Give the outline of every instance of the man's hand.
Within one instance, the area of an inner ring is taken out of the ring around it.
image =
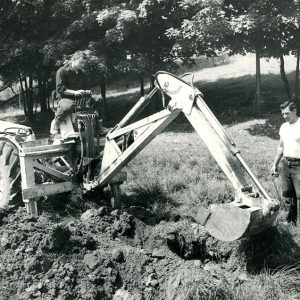
[[[75,90],[74,92],[74,96],[83,95],[85,92],[85,90]]]
[[[279,176],[279,173],[276,165],[273,165],[271,169],[271,175],[277,177]]]

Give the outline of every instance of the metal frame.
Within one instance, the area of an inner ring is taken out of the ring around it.
[[[41,163],[41,159],[61,156],[72,155],[74,148],[74,143],[70,142],[57,145],[50,144],[44,145],[34,145],[35,143],[30,142],[27,146],[25,142],[20,149],[19,147],[20,166],[21,170],[22,188],[23,201],[25,205],[27,212],[33,215],[37,216],[38,214],[37,202],[40,197],[55,194],[71,191],[73,190],[75,186],[73,177],[69,177],[64,173]],[[36,183],[35,176],[35,169],[39,170],[61,182],[55,183]],[[40,141],[36,141],[37,144]]]

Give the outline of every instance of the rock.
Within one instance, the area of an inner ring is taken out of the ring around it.
[[[115,261],[119,262],[123,262],[124,260],[124,253],[119,249],[114,249],[113,252],[112,256]]]
[[[2,248],[9,248],[11,243],[10,242],[9,238],[9,234],[6,232],[5,231],[1,237],[0,244]]]
[[[38,273],[42,271],[41,265],[39,259],[36,257],[32,257],[34,258],[31,258],[24,262],[26,263],[24,264],[26,272],[31,273]]]
[[[155,273],[151,273],[147,278],[146,283],[145,281],[145,286],[148,287],[154,287],[158,285],[157,276]]]
[[[201,260],[194,260],[194,266],[199,267],[203,264],[202,263]]]
[[[80,218],[83,223],[85,223],[85,222],[90,220],[92,217],[96,215],[96,210],[94,209],[90,209],[86,211],[81,215],[81,217]]]
[[[159,284],[157,279],[153,279],[152,281],[151,279],[151,286],[154,287],[158,286]]]
[[[166,250],[161,248],[162,249],[155,248],[152,252],[151,256],[154,258],[157,258],[161,259],[166,257]]]
[[[37,222],[38,218],[39,217],[37,217],[29,214],[25,216],[24,221],[31,222]]]
[[[112,211],[111,214],[113,216],[119,216],[121,213],[122,212],[118,209],[116,209]]]
[[[51,269],[53,262],[53,261],[45,257],[44,257],[41,262],[42,271],[45,273],[46,273]]]
[[[87,254],[86,254],[83,259],[84,263],[88,268],[92,270],[96,268],[100,262],[97,254],[91,253]]]
[[[97,211],[97,213],[99,216],[103,216],[107,214],[107,207],[105,206],[100,207]]]
[[[25,253],[30,253],[34,251],[34,249],[32,247],[28,247],[25,249]]]
[[[54,226],[48,235],[48,236],[44,242],[44,246],[43,249],[52,251],[54,250],[58,251],[63,249],[69,241],[69,240],[71,236],[71,232],[67,226],[61,224],[57,224],[59,225]]]
[[[154,273],[154,267],[150,265],[148,265],[148,267],[147,265],[145,269],[146,271],[146,272],[150,274],[153,273]]]
[[[113,300],[135,300],[135,299],[128,291],[123,289],[118,289],[120,290],[117,290],[113,297]]]
[[[135,224],[134,218],[131,216],[127,214],[122,214],[121,216],[120,214],[119,220],[115,220],[112,227],[113,227],[113,231],[112,233],[113,237],[117,237],[119,235],[129,237],[134,234]]]

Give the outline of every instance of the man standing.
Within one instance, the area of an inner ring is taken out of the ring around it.
[[[280,141],[276,153],[273,165],[271,171],[273,175],[278,176],[278,165],[281,160],[281,179],[282,195],[285,201],[288,211],[286,221],[291,222],[296,225],[297,215],[297,201],[300,202],[300,120],[297,116],[296,106],[294,102],[286,101],[280,105],[282,115],[286,122],[281,125],[279,133],[280,137]]]
[[[87,85],[87,80],[85,75],[83,71],[85,66],[86,66],[88,57],[86,52],[82,51],[78,51],[73,54],[69,63],[63,66],[57,71],[56,76],[56,94],[58,98],[58,108],[54,119],[51,124],[50,133],[53,134],[58,134],[59,125],[64,119],[67,115],[71,113],[74,107],[75,97],[83,94],[84,93],[90,93],[91,91],[86,91]],[[100,106],[100,102],[93,98],[91,98],[91,105],[97,112],[99,115]],[[102,130],[105,135],[109,131],[107,128],[103,127]]]

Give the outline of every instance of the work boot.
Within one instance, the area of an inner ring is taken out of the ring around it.
[[[59,127],[57,122],[56,119],[53,119],[51,123],[50,130],[50,134],[55,135],[59,134],[58,133]]]
[[[101,118],[99,121],[99,134],[102,135],[106,135],[110,132],[112,128],[108,128],[103,126],[103,121]]]

